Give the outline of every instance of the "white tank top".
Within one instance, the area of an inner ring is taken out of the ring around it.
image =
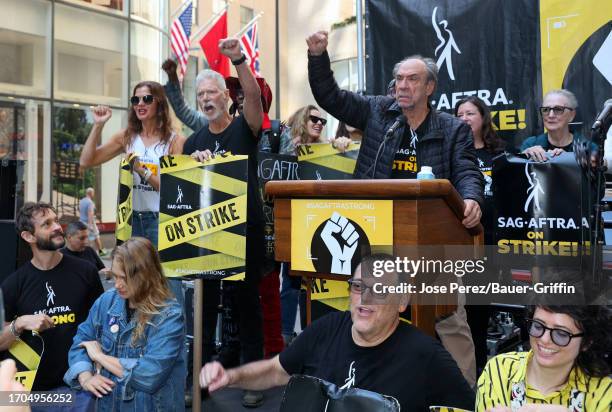
[[[169,153],[171,144],[175,137],[174,132],[166,144],[159,141],[147,147],[145,145],[140,135],[136,135],[127,149],[127,153],[135,153],[139,158],[140,162],[154,174],[159,176],[160,163],[159,158]],[[147,211],[154,212],[159,212],[159,206],[160,194],[150,184],[146,182],[135,172],[133,174],[133,210],[137,212],[143,212]]]

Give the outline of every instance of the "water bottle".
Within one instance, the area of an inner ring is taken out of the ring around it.
[[[435,179],[435,175],[433,174],[432,167],[430,166],[422,166],[420,172],[417,173],[417,179],[420,180]]]

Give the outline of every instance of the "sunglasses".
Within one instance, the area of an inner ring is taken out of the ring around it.
[[[552,111],[554,115],[562,115],[566,109],[567,110],[571,111],[574,109],[573,108],[561,106],[549,107],[542,106],[544,107],[540,107],[540,110],[541,114],[545,116],[549,114],[550,111]]]
[[[154,96],[149,94],[140,97],[138,96],[132,96],[130,99],[131,104],[135,106],[139,104],[141,100],[144,104],[148,105],[152,104],[154,100]]]
[[[313,115],[309,115],[309,120],[314,124],[315,124],[318,122],[319,122],[323,125],[321,126],[325,126],[327,122],[327,120]]]
[[[550,335],[552,342],[559,346],[563,347],[568,346],[572,338],[584,336],[584,333],[573,334],[567,331],[560,329],[554,328],[550,328],[546,326],[540,322],[532,319],[527,320],[528,327],[528,331],[529,335],[535,338],[540,338],[544,335],[547,330],[550,331]]]

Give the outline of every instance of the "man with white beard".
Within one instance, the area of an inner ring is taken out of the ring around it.
[[[240,83],[244,93],[243,112],[241,116],[232,117],[228,111],[230,97],[225,80],[220,74],[211,70],[205,70],[199,74],[196,80],[197,100],[203,114],[208,121],[208,125],[191,135],[184,144],[183,153],[190,155],[195,159],[204,162],[211,159],[214,155],[229,152],[233,154],[249,156],[247,211],[246,272],[245,282],[238,282],[234,314],[238,314],[241,352],[241,361],[245,363],[263,359],[263,322],[258,287],[262,275],[261,270],[264,253],[264,222],[263,209],[258,189],[256,158],[259,132],[262,126],[263,116],[260,87],[246,62],[246,56],[242,53],[238,39],[230,38],[220,41],[219,46],[221,53],[229,57],[236,69]],[[257,407],[263,402],[263,395],[259,392],[246,391],[243,397],[243,405],[250,407]],[[210,336],[204,336],[205,344],[210,340]],[[208,361],[205,346],[205,361]],[[208,290],[214,289],[209,285]]]

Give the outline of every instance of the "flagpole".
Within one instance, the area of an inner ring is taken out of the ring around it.
[[[216,22],[219,17],[228,10],[229,6],[233,1],[234,0],[229,0],[226,4],[224,8],[212,16],[204,25],[199,28],[197,32],[193,33],[190,37],[190,41],[192,39],[196,39],[201,36],[204,31],[210,28],[211,25]]]
[[[259,13],[241,29],[238,33],[233,36],[235,38],[240,38],[252,24],[261,18],[262,15],[264,14],[263,11]]]

